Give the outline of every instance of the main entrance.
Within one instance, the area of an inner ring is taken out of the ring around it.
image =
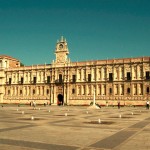
[[[64,101],[63,95],[62,94],[58,94],[57,99],[57,105],[63,105]]]

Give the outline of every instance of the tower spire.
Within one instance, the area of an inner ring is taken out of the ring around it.
[[[61,36],[61,40],[59,41],[64,42],[64,40],[63,36]]]
[[[66,40],[62,35],[60,39],[60,40],[57,41],[55,52],[56,58],[55,62],[59,64],[64,64],[69,62],[69,60],[67,56],[69,53],[69,52]]]

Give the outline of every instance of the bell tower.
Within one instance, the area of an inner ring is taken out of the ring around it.
[[[69,53],[66,39],[63,38],[63,35],[60,40],[57,41],[55,52],[56,58],[55,63],[58,64],[64,64],[68,62],[69,60],[67,56]]]

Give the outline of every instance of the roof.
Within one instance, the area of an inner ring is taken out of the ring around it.
[[[19,61],[19,60],[10,56],[6,55],[0,55],[0,58],[5,58],[11,60]]]

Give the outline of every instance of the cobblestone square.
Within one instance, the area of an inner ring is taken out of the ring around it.
[[[91,109],[87,106],[46,106],[46,107],[39,105],[35,109],[29,106],[21,105],[20,107],[11,105],[12,106],[6,105],[0,108],[0,149],[5,150],[23,150],[34,150],[38,149],[57,150],[105,150],[109,149],[122,150],[128,150],[132,149],[141,150],[150,150],[150,137],[149,133],[150,129],[150,112],[144,107],[122,107],[120,110],[116,107],[103,107],[100,109]]]

